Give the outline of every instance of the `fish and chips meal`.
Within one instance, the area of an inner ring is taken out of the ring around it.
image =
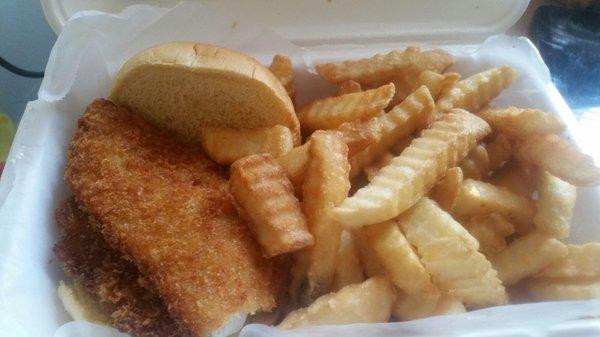
[[[68,150],[65,177],[70,194],[55,211],[60,235],[53,251],[70,279],[59,282],[58,295],[71,318],[112,326],[134,337],[183,337],[226,336],[238,333],[245,324],[258,323],[289,329],[320,325],[405,321],[513,303],[600,298],[600,242],[575,245],[561,242],[569,236],[578,187],[600,185],[600,167],[561,135],[566,127],[555,114],[532,107],[496,106],[493,100],[518,79],[518,73],[506,64],[466,77],[451,71],[455,58],[446,51],[412,47],[362,59],[317,64],[316,73],[339,89],[335,94],[295,107],[295,96],[303,89],[294,85],[292,61],[286,55],[276,55],[267,67],[250,57],[225,48],[190,42],[174,42],[151,47],[128,60],[117,75],[108,98],[93,101],[79,120]]]

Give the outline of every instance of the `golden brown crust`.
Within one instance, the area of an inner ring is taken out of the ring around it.
[[[148,278],[167,305],[171,314],[178,322],[198,335],[204,335],[221,326],[233,313],[269,310],[274,306],[278,283],[272,263],[263,258],[246,225],[238,216],[227,188],[227,180],[218,166],[206,158],[197,145],[183,144],[170,135],[157,129],[125,108],[118,107],[106,100],[97,100],[91,104],[79,122],[79,127],[69,149],[67,168],[65,178],[75,197],[85,211],[98,220],[97,226],[111,246],[116,247],[137,265],[141,272]]]
[[[148,289],[135,265],[123,258],[121,253],[107,245],[100,233],[93,228],[87,215],[79,209],[75,201],[71,198],[58,207],[56,211],[56,217],[59,227],[59,241],[53,248],[65,271],[77,281],[81,283],[89,293],[100,301],[101,309],[111,317],[113,326],[136,337],[184,337],[193,335],[179,326],[168,313],[167,308],[157,295]]]

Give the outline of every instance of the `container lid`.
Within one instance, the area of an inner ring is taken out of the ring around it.
[[[458,43],[482,42],[487,36],[504,33],[519,19],[527,7],[529,0],[506,0],[500,1],[478,0],[457,0],[449,1],[427,0],[414,1],[402,0],[393,1],[387,0],[305,0],[301,1],[293,0],[274,1],[270,0],[196,0],[210,5],[215,8],[262,23],[272,28],[284,37],[299,45],[309,45],[351,43],[377,43],[407,41]],[[43,9],[49,23],[56,33],[60,32],[68,19],[76,12],[84,10],[97,10],[113,13],[120,12],[124,7],[134,4],[149,4],[168,7],[175,5],[180,0],[42,0]]]

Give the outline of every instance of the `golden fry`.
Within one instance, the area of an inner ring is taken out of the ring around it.
[[[313,242],[313,237],[308,231],[305,217],[301,210],[299,201],[294,195],[294,190],[292,185],[281,168],[271,156],[267,154],[249,156],[238,160],[231,165],[230,191],[249,219],[250,228],[256,239],[261,246],[266,257],[271,257],[281,254],[299,250],[311,246]]]
[[[486,106],[490,101],[496,97],[516,79],[518,75],[513,69],[508,66],[503,66],[478,73],[459,82],[451,89],[440,96],[436,103],[436,112],[443,112],[455,108],[461,108],[473,113],[477,113],[482,108]]]
[[[517,143],[515,153],[516,159],[529,163],[537,165],[552,174],[576,186],[588,186],[600,184],[600,168],[594,165],[593,159],[588,155],[582,153],[577,148],[558,136],[553,135],[536,136],[532,136]]]
[[[395,90],[393,84],[388,84],[374,89],[316,100],[300,109],[298,116],[303,132],[309,134],[314,131],[321,129],[323,130],[334,129],[346,122],[362,119],[368,119],[384,109],[388,105],[394,94]]]
[[[308,142],[300,146],[293,148],[284,155],[276,158],[277,163],[281,166],[289,180],[291,181],[294,186],[298,186],[302,185],[308,165],[310,156],[309,154],[310,148],[310,143]]]
[[[423,264],[432,277],[432,279],[440,289],[451,293],[467,307],[478,307],[503,304],[508,300],[505,290],[490,263],[478,250],[478,243],[464,228],[432,201],[425,197],[398,218],[398,223],[409,241],[417,250]]]
[[[557,240],[544,233],[534,232],[522,237],[516,239],[512,242],[503,250],[499,253],[491,257],[492,264],[497,271],[500,278],[506,286],[515,284],[520,280],[536,274],[545,267],[567,255],[567,250],[566,246]]]
[[[387,166],[382,168],[370,184],[357,191],[352,197],[348,198],[339,206],[334,209],[332,215],[342,224],[349,227],[354,227],[386,221],[397,216],[412,206],[432,188],[436,182],[446,171],[449,167],[453,167],[460,160],[490,131],[489,126],[480,118],[463,110],[457,109],[443,115],[428,129],[424,130],[419,138],[414,139],[410,146],[406,149]]]
[[[373,163],[369,166],[363,169],[364,172],[367,177],[367,178],[370,182],[377,174],[380,169],[385,166],[389,164],[394,157],[394,155],[393,154],[389,152],[385,152],[384,154]]]
[[[348,175],[349,167],[347,160],[347,146],[336,133],[319,131],[311,137],[310,154],[311,159],[303,186],[303,210],[307,218],[309,230],[314,236],[314,246],[301,252],[308,255],[307,284],[302,297],[309,302],[331,290],[335,269],[336,254],[339,248],[342,228],[337,222],[328,215],[329,211],[344,200],[348,194],[350,188],[350,184]]]
[[[553,114],[537,109],[521,109],[513,107],[508,108],[494,109],[487,109],[478,114],[491,125],[493,131],[502,133],[511,138],[524,138],[532,135],[555,134],[559,134],[564,131],[565,125]]]
[[[295,94],[295,87],[293,81],[293,69],[291,60],[288,56],[279,54],[274,56],[271,64],[268,69],[278,78],[281,83],[292,100],[294,102]]]
[[[505,217],[507,220],[516,225],[515,231],[519,234],[524,234],[532,230],[532,220],[536,212],[534,203],[532,200],[511,192],[507,189],[477,180],[465,179],[463,183],[454,208],[453,213],[457,218],[464,219],[468,219],[474,216],[485,215],[492,213],[497,213]]]
[[[554,278],[585,278],[600,277],[600,242],[592,242],[581,245],[567,245],[568,254],[562,258],[558,259],[554,262],[543,269],[542,271],[535,275],[535,277]]]
[[[368,277],[373,277],[387,274],[384,268],[381,264],[377,255],[375,251],[371,245],[368,236],[362,230],[357,230],[353,232],[354,234],[355,242],[358,249],[361,265],[363,270]]]
[[[283,155],[293,148],[294,144],[294,139],[290,130],[286,127],[277,125],[269,128],[251,129],[241,130],[222,128],[208,127],[202,129],[200,138],[203,148],[210,158],[222,165],[228,165],[238,159],[254,154],[267,153],[277,157]]]
[[[361,87],[360,83],[357,82],[352,80],[348,80],[342,83],[341,83],[338,91],[338,95],[342,95],[359,92],[362,91],[362,87]]]
[[[395,50],[385,55],[376,55],[370,58],[330,63],[320,64],[315,67],[317,72],[329,82],[339,84],[349,80],[353,80],[367,87],[377,86],[378,84],[391,82],[395,78],[401,78],[416,73],[417,77],[422,71],[429,70],[440,73],[454,63],[454,58],[449,54],[442,50],[434,50],[421,52],[419,48],[411,46],[402,51]]]
[[[465,179],[481,179],[487,176],[488,172],[489,172],[490,162],[487,150],[483,145],[478,145],[459,163],[459,167],[462,169],[463,175]]]
[[[417,90],[420,86],[425,85],[429,90],[433,98],[436,99],[443,89],[454,86],[460,79],[460,75],[456,73],[449,73],[441,74],[431,71],[423,71],[419,76],[417,80],[412,87],[411,92]]]
[[[445,315],[462,313],[466,312],[464,305],[454,297],[448,294],[442,294],[438,293],[433,295],[423,294],[418,294],[410,295],[400,292],[399,293],[391,313],[397,320],[404,321],[412,320],[439,315]]]
[[[500,168],[503,163],[509,160],[512,155],[512,147],[510,142],[507,137],[502,134],[497,134],[494,140],[488,144],[486,146],[489,164],[489,171],[494,171],[499,168]]]
[[[506,238],[514,232],[514,226],[502,216],[496,213],[491,213],[491,214],[475,216],[470,219],[465,225],[465,227],[478,241],[480,246],[479,250],[487,256],[495,254],[507,247]]]
[[[537,211],[533,221],[538,229],[552,235],[557,238],[565,238],[569,236],[570,230],[570,224],[577,195],[576,187],[552,175],[545,170],[540,175],[538,186],[539,199],[536,201]]]
[[[325,295],[317,299],[309,306],[292,312],[277,326],[281,329],[293,329],[302,327],[322,325],[337,325],[359,323],[380,323],[388,321],[395,295],[395,289],[389,280],[383,276],[371,278],[360,284],[348,285],[337,292]]]
[[[384,268],[391,281],[399,288],[408,294],[429,293],[439,292],[438,288],[431,282],[429,275],[420,261],[417,255],[400,230],[397,223],[393,220],[381,223],[367,226],[362,229],[367,237],[381,264]]]
[[[531,279],[524,281],[529,297],[537,301],[551,301],[574,300],[583,300],[600,299],[600,280],[596,279],[570,279],[566,280],[558,279]]]
[[[512,192],[530,199],[532,193],[537,189],[538,174],[537,170],[531,166],[517,161],[510,161],[503,166],[491,175],[489,182],[497,186],[505,188]]]
[[[446,174],[436,184],[430,193],[430,198],[438,203],[439,206],[446,211],[451,211],[454,207],[463,182],[463,174],[461,168],[457,167],[452,167],[446,171]]]
[[[382,156],[386,151],[396,143],[408,136],[417,129],[427,126],[427,121],[433,110],[434,105],[433,100],[426,87],[422,87],[406,98],[403,102],[395,106],[391,111],[381,116],[370,119],[368,128],[379,130],[377,139],[365,149],[350,158],[351,168],[350,176],[354,177],[378,158]]]
[[[343,231],[340,240],[340,246],[337,253],[335,275],[333,285],[333,290],[336,291],[348,285],[364,282],[365,277],[362,269],[358,250],[354,241],[353,235],[347,231]]]

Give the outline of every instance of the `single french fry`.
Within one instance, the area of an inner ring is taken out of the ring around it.
[[[570,224],[577,195],[576,187],[552,175],[546,171],[540,173],[540,179],[538,185],[539,198],[536,202],[537,212],[533,219],[534,223],[538,229],[551,235],[557,238],[565,238],[569,236],[570,230]]]
[[[458,164],[461,169],[465,179],[481,179],[487,176],[488,172],[489,172],[490,162],[488,153],[486,149],[483,145],[478,145]]]
[[[520,280],[530,276],[534,275],[550,264],[566,256],[568,252],[566,246],[557,240],[546,234],[534,232],[522,237],[516,239],[512,242],[503,250],[499,253],[491,257],[492,264],[497,271],[499,277],[506,286],[515,284]]]
[[[276,158],[276,162],[281,166],[289,180],[291,181],[294,186],[298,186],[302,185],[308,165],[310,156],[309,154],[310,148],[310,143],[308,142],[300,146],[293,148],[284,155]]]
[[[398,320],[405,321],[440,315],[456,314],[466,312],[464,305],[452,295],[436,293],[434,294],[412,294],[410,295],[399,291],[396,301],[392,310],[393,316]]]
[[[343,231],[341,236],[340,243],[336,258],[336,266],[333,285],[333,290],[336,291],[348,285],[364,282],[365,277],[362,269],[358,250],[354,241],[353,235],[347,231]]]
[[[277,125],[269,128],[249,129],[241,130],[224,128],[206,127],[202,129],[200,139],[203,147],[208,156],[221,165],[228,165],[238,159],[254,154],[268,153],[276,157],[283,155],[292,149],[294,145],[294,138],[290,130],[286,127]]]
[[[291,329],[309,326],[324,325],[335,325],[359,323],[378,323],[387,322],[390,316],[395,294],[395,290],[391,282],[384,276],[371,278],[360,284],[348,285],[337,292],[325,295],[317,299],[310,306],[291,312],[277,327],[281,329]]]
[[[501,67],[481,72],[460,81],[451,89],[440,96],[436,103],[436,113],[447,111],[453,108],[461,108],[473,113],[477,113],[482,108],[486,106],[490,101],[496,97],[514,81],[518,75],[511,67],[505,65]]]
[[[514,226],[502,216],[496,213],[491,213],[491,214],[475,216],[470,219],[465,225],[465,227],[478,241],[480,246],[479,250],[487,256],[490,256],[503,250],[507,246],[506,237],[514,233]]]
[[[426,70],[430,70],[440,73],[454,63],[454,58],[449,54],[442,50],[420,51],[418,47],[411,46],[402,51],[394,50],[387,54],[383,55],[377,54],[370,58],[320,64],[315,67],[318,74],[325,78],[328,82],[339,84],[349,80],[353,80],[367,87],[377,86],[382,83],[389,83],[395,78],[401,78],[411,73],[416,73],[417,75]]]
[[[340,243],[340,238],[343,228],[327,214],[331,209],[343,201],[348,194],[350,187],[348,175],[349,167],[347,160],[347,147],[337,133],[319,131],[311,137],[310,154],[310,161],[303,187],[303,210],[306,216],[309,229],[314,237],[314,245],[301,252],[308,255],[307,284],[303,296],[305,304],[309,302],[331,290],[335,269],[335,262]]]
[[[550,278],[587,278],[600,277],[600,242],[592,242],[581,245],[567,245],[568,252],[566,256],[556,260],[533,277]]]
[[[367,178],[370,182],[376,175],[381,168],[389,164],[394,157],[395,157],[392,153],[388,152],[385,152],[384,154],[373,163],[369,166],[363,169],[364,172],[367,177]]]
[[[362,91],[362,87],[361,87],[360,83],[357,82],[352,80],[348,80],[342,83],[341,83],[338,91],[338,95],[342,95],[359,92]]]
[[[368,238],[370,244],[390,279],[396,286],[408,294],[429,293],[439,293],[438,289],[431,281],[429,275],[420,261],[417,255],[400,230],[397,223],[393,220],[389,220],[375,225],[367,226],[362,229]]]
[[[471,179],[465,179],[462,184],[461,189],[453,210],[453,215],[461,219],[468,219],[474,216],[485,215],[492,213],[498,213],[514,224],[516,233],[523,234],[530,232],[533,228],[532,221],[536,211],[534,201],[514,193],[504,188],[480,181]]]
[[[595,166],[592,157],[581,152],[575,147],[563,139],[556,135],[551,134],[540,136],[531,136],[517,143],[515,151],[515,155],[517,159],[528,163],[537,165],[552,174],[576,186],[590,186],[600,184],[600,168]]]
[[[527,164],[512,160],[508,162],[503,166],[492,174],[488,180],[488,181],[494,185],[508,189],[512,192],[527,198],[530,198],[532,194],[537,188],[538,174],[538,170]]]
[[[487,109],[478,114],[489,123],[494,132],[502,133],[511,138],[524,138],[532,135],[555,134],[559,134],[564,131],[565,125],[553,114],[537,109],[521,109],[514,107],[494,109]]]
[[[534,300],[541,301],[583,300],[600,299],[600,279],[569,279],[565,280],[561,279],[545,279],[529,279],[523,282],[529,296]]]
[[[303,132],[309,134],[316,130],[322,129],[323,130],[334,129],[346,122],[362,119],[368,119],[384,109],[389,103],[395,92],[394,85],[390,83],[377,88],[343,95],[324,98],[316,100],[300,109],[298,116]]]
[[[433,110],[434,105],[433,100],[427,88],[423,86],[409,96],[401,103],[397,105],[389,112],[379,117],[374,118],[369,121],[369,128],[379,129],[378,137],[374,142],[365,149],[350,158],[351,168],[350,176],[354,177],[386,152],[396,143],[408,136],[417,129],[427,126],[427,121]]]
[[[292,185],[281,168],[271,156],[267,154],[249,156],[236,161],[231,165],[230,186],[230,191],[243,210],[244,215],[250,220],[249,226],[256,239],[263,249],[264,255],[270,257],[299,250],[311,246],[313,242],[313,237],[308,231],[307,225],[298,200],[294,195],[294,190]]]
[[[505,290],[490,263],[478,250],[478,243],[466,230],[447,213],[442,210],[436,203],[425,197],[398,218],[398,223],[409,241],[417,250],[423,264],[432,277],[433,282],[442,290],[450,293],[468,307],[478,307],[503,304],[507,302],[507,296]]]
[[[370,243],[368,236],[362,230],[357,230],[353,232],[355,241],[359,254],[361,265],[363,270],[368,277],[373,277],[387,274],[384,268],[381,264],[377,255],[375,251]]]
[[[423,131],[420,137],[413,140],[410,146],[403,151],[401,155],[393,159],[389,165],[382,168],[370,184],[357,191],[352,197],[348,198],[332,212],[334,218],[347,227],[358,227],[385,221],[397,216],[412,206],[431,189],[439,178],[445,173],[448,168],[455,166],[458,161],[464,158],[467,154],[490,130],[488,125],[480,118],[463,110],[456,109],[444,114],[427,129]]]
[[[460,167],[452,167],[446,171],[444,177],[439,180],[431,191],[429,196],[432,200],[436,201],[441,208],[448,212],[452,211],[455,204],[463,182],[463,174]]]
[[[461,79],[461,75],[457,73],[445,73],[443,82],[439,92],[436,96],[436,101],[438,100],[437,99],[443,96],[451,90]]]
[[[293,81],[293,69],[291,60],[288,56],[279,54],[274,56],[271,64],[268,69],[278,78],[281,83],[292,100],[294,102],[295,94],[295,87]]]
[[[502,134],[497,134],[494,140],[486,145],[487,152],[489,164],[489,171],[494,171],[499,168],[500,168],[502,164],[510,159],[512,155],[512,147],[510,142],[508,138]]]

